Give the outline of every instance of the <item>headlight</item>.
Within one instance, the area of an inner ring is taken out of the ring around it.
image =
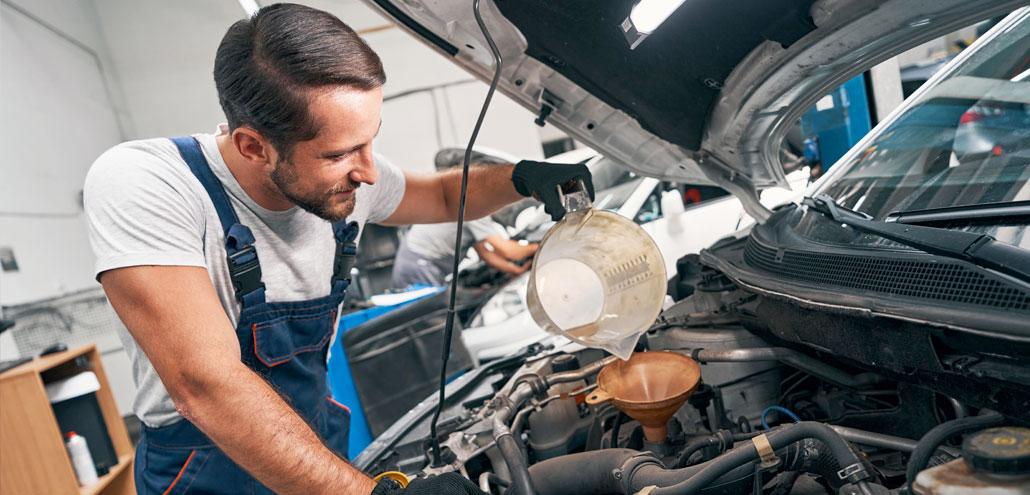
[[[494,325],[507,320],[514,316],[527,310],[525,299],[528,286],[529,274],[525,273],[512,280],[489,299],[471,321],[470,328]]]

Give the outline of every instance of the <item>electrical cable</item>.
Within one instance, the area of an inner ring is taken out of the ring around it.
[[[455,251],[449,300],[443,341],[438,404],[430,425],[433,460],[433,466],[443,465],[442,455],[437,430],[437,423],[445,404],[446,367],[449,357],[454,324],[457,286],[460,257],[459,253],[461,244],[468,177],[472,150],[501,74],[501,62],[500,53],[484,23],[479,8],[480,0],[473,0],[473,8],[475,19],[489,46],[495,65],[495,71],[464,156],[455,245]]]
[[[768,430],[771,428],[768,424],[766,420],[767,414],[771,411],[776,411],[786,415],[794,421],[797,422],[801,422],[801,419],[794,413],[788,409],[778,406],[770,406],[764,410],[761,416],[761,422],[764,430]]]

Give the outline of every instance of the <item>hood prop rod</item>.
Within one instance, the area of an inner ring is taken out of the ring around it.
[[[431,422],[432,464],[435,468],[444,465],[437,429],[438,420],[445,405],[445,389],[447,374],[447,363],[449,359],[454,323],[460,256],[468,177],[472,150],[500,77],[502,67],[500,53],[494,41],[487,30],[480,13],[480,0],[473,0],[473,9],[476,21],[488,44],[495,63],[495,71],[464,156],[455,245],[455,251],[449,299],[443,340],[438,403]]]

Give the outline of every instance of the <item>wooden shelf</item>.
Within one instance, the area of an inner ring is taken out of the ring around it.
[[[132,468],[134,452],[124,423],[118,412],[100,356],[94,344],[84,347],[38,358],[0,374],[0,453],[0,494],[43,493],[57,495],[93,494],[130,495],[135,493]],[[119,463],[96,483],[87,487],[79,487],[56,418],[45,391],[45,384],[84,371],[93,371],[101,385],[96,396]]]
[[[102,493],[108,493],[104,491],[115,482],[124,471],[129,480],[132,476],[131,468],[132,468],[134,455],[131,453],[119,456],[119,462],[116,466],[112,467],[106,475],[100,477],[96,483],[88,486],[84,486],[80,488],[80,495],[92,495]],[[110,493],[124,493],[121,489],[109,492]]]

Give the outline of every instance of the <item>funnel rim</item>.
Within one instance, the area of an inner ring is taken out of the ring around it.
[[[616,405],[622,404],[641,409],[659,409],[667,407],[678,402],[685,402],[700,385],[701,380],[699,363],[695,360],[680,353],[668,351],[647,351],[632,354],[629,360],[616,360],[602,368],[597,377],[597,388],[610,396],[612,403]],[[685,372],[695,375],[691,380],[691,384],[684,390],[668,397],[658,400],[630,400],[620,398],[605,386],[609,374],[615,372],[616,367],[624,366],[637,356],[656,355],[667,356],[681,362],[687,366]]]

